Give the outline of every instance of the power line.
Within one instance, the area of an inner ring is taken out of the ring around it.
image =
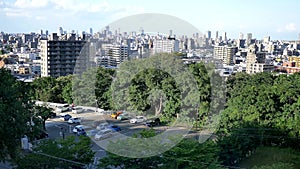
[[[58,157],[50,155],[44,153],[31,151],[32,153],[41,155],[56,159],[63,161],[66,161],[67,162],[76,164],[86,166],[87,164],[82,163],[70,160]]]

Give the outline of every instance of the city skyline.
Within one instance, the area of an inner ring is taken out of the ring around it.
[[[292,0],[288,1],[278,1],[274,2],[269,0],[260,1],[256,0],[252,1],[240,1],[236,0],[226,1],[168,1],[144,1],[142,2],[137,0],[121,1],[112,0],[108,1],[101,1],[91,0],[87,1],[69,0],[46,0],[42,1],[34,0],[10,0],[6,1],[0,1],[0,18],[4,24],[0,27],[0,31],[11,33],[20,33],[37,32],[42,29],[51,32],[57,32],[58,27],[62,27],[69,32],[72,30],[84,31],[89,32],[91,26],[95,32],[99,31],[109,24],[124,17],[136,14],[149,13],[161,13],[177,17],[188,22],[196,27],[202,34],[209,30],[214,34],[216,30],[220,33],[227,32],[227,36],[231,38],[238,38],[240,32],[246,34],[251,32],[254,38],[261,39],[267,36],[271,36],[271,39],[294,40],[298,39],[300,23],[299,17],[296,12],[300,2]]]

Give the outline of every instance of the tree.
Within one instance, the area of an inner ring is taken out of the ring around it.
[[[32,104],[28,97],[29,88],[27,84],[20,82],[16,81],[14,77],[6,70],[0,68],[0,115],[1,121],[0,126],[0,133],[1,137],[0,142],[0,160],[4,161],[6,159],[10,158],[14,159],[17,154],[17,149],[20,145],[20,139],[28,129],[28,123],[32,114],[31,110],[32,108]]]
[[[35,110],[35,114],[36,112],[35,116],[40,117],[42,119],[43,129],[46,130],[46,126],[45,123],[47,119],[53,116],[53,109],[51,108],[49,108],[45,106],[35,106],[34,108]]]
[[[86,165],[87,165],[93,161],[94,153],[91,149],[91,142],[89,138],[84,136],[79,137],[78,141],[74,136],[70,136],[63,140],[45,140],[40,143],[34,148],[32,152],[19,157],[15,162],[18,169],[34,169],[38,168],[45,169],[51,169],[55,168],[66,169],[72,168],[77,169],[81,168]]]
[[[58,88],[61,90],[60,96],[63,100],[65,102],[69,104],[72,104],[73,102],[72,91],[73,93],[72,88],[72,84],[73,76],[71,75],[67,75],[69,76],[63,76],[59,77],[56,79]]]
[[[42,77],[34,80],[32,84],[32,89],[31,91],[32,99],[37,100],[48,102],[54,102],[59,103],[63,102],[63,100],[60,96],[61,92],[61,88],[57,85],[57,82],[55,78],[51,77]]]
[[[99,67],[97,70],[95,88],[95,93],[97,101],[97,106],[103,109],[108,110],[106,109],[111,109],[113,108],[113,104],[111,103],[112,97],[111,93],[112,93],[111,89],[111,85],[113,80],[113,77],[115,73],[115,71],[116,70]]]
[[[96,100],[95,89],[97,68],[92,68],[87,70],[81,74],[77,74],[73,76],[72,91],[72,97],[75,104],[75,105],[90,106],[96,106]]]
[[[157,110],[156,114],[161,114],[166,121],[172,121],[181,122],[189,125],[193,122],[191,116],[196,114],[197,109],[199,106],[199,93],[196,84],[196,82],[191,72],[186,65],[184,65],[180,59],[172,54],[167,54],[158,54],[142,60],[140,59],[132,60],[124,62],[120,65],[112,85],[113,97],[113,101],[116,109],[127,110],[142,114],[151,114],[151,116],[155,115],[155,110]],[[182,117],[177,119],[176,117]]]
[[[135,76],[132,80],[132,84],[129,89],[129,97],[131,102],[131,106],[135,109],[142,111],[147,111],[157,116],[161,115],[165,116],[169,118],[176,116],[176,113],[179,113],[180,101],[180,92],[173,78],[167,73],[160,70],[152,69],[148,69],[141,72]]]

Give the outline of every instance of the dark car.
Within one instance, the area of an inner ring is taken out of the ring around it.
[[[67,113],[64,117],[64,121],[68,121],[71,117],[72,119],[72,116],[68,114]]]
[[[56,113],[52,112],[50,114],[50,118],[54,118],[58,115]]]
[[[79,131],[78,129],[76,134],[79,136],[83,135],[84,136],[88,135],[87,134],[85,130],[84,129],[80,129]]]
[[[47,138],[49,137],[48,133],[44,131],[42,131],[36,138],[37,140]]]
[[[145,124],[146,126],[151,127],[160,125],[160,119],[158,118],[152,118],[154,119],[150,119],[145,122]]]
[[[108,128],[112,130],[117,132],[122,130],[121,129],[119,126],[115,125],[111,125],[106,128]]]

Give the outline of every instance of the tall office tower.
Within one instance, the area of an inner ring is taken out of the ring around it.
[[[247,40],[246,41],[248,47],[251,43],[252,37],[252,33],[247,33]]]
[[[231,65],[234,64],[234,60],[233,59],[235,54],[237,53],[238,49],[238,48],[234,46],[235,47],[223,46],[215,46],[214,49],[214,55],[215,59],[217,59],[221,60],[223,64]]]
[[[58,36],[62,36],[63,34],[63,29],[64,28],[60,27],[59,26],[57,34]]]
[[[93,35],[93,30],[94,29],[90,28],[90,34]]]
[[[206,34],[206,38],[211,39],[211,31],[207,31]]]
[[[240,32],[239,35],[239,39],[241,39],[239,40],[244,39],[244,34]]]
[[[220,38],[219,37],[218,31],[216,31],[216,39]]]
[[[65,35],[61,37],[57,36],[54,32],[48,40],[40,40],[39,45],[41,61],[41,76],[44,77],[49,77],[47,76],[54,77],[64,76],[75,73],[73,71],[80,72],[81,70],[85,70],[86,65],[89,60],[85,58],[78,58],[82,54],[81,52],[82,48],[86,41],[80,39],[76,39],[75,34],[70,34],[69,36]],[[76,69],[75,67],[76,64]]]
[[[40,33],[40,35],[43,35],[43,30],[41,28]]]
[[[223,37],[223,41],[225,41],[226,43],[227,39],[227,33],[225,32],[223,32],[223,36],[221,37]]]
[[[173,31],[171,30],[169,30],[169,36],[172,37],[173,35]]]
[[[168,39],[155,39],[153,42],[153,54],[160,53],[166,53],[179,52],[179,41],[174,38],[170,38]]]
[[[45,32],[45,33],[47,37],[49,33],[47,29]]]

